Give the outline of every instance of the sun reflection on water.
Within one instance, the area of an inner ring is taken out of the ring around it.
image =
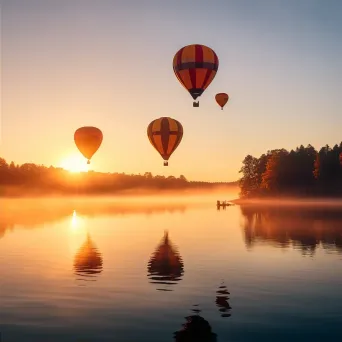
[[[77,233],[83,231],[84,226],[83,223],[84,223],[81,217],[77,214],[76,210],[73,210],[73,214],[72,215],[70,224],[71,230],[72,232]]]

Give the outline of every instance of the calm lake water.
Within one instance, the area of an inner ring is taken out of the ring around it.
[[[170,202],[165,199],[156,201],[143,200],[139,201],[97,200],[80,201],[74,200],[1,200],[0,228],[0,327],[2,342],[23,341],[83,341],[154,342],[179,341],[264,341],[337,341],[342,339],[342,210],[298,208],[243,207],[235,206],[218,211],[213,200],[203,202],[183,199],[182,203]]]

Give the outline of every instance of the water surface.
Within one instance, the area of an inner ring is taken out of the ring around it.
[[[184,199],[181,203],[176,201],[121,201],[108,199],[103,201],[51,200],[2,200],[0,224],[0,327],[2,342],[21,341],[159,341],[327,341],[338,341],[342,335],[342,211],[337,209],[237,206],[218,211],[213,200],[203,202]]]

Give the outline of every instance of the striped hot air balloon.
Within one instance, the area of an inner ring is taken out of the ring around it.
[[[180,143],[182,139],[183,135],[183,128],[181,124],[176,120],[169,117],[161,117],[161,118],[154,120],[148,125],[147,132],[148,137],[153,147],[157,150],[164,160],[164,166],[168,166],[168,161],[173,152],[174,152]]]
[[[192,44],[194,45],[189,45],[182,48],[175,54],[173,61],[173,69],[180,83],[187,89],[194,100],[201,96],[204,91],[210,84],[214,78],[218,70],[219,62],[217,55],[212,49],[206,46],[198,44]],[[199,103],[194,102],[193,106],[198,108]]]

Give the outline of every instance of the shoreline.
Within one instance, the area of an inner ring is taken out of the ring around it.
[[[342,197],[337,198],[329,197],[319,197],[315,198],[315,197],[300,198],[292,197],[293,198],[287,197],[288,198],[252,198],[240,199],[240,198],[229,201],[235,205],[246,206],[268,206],[281,207],[285,206],[290,207],[299,207],[297,206],[306,207],[342,207]]]

